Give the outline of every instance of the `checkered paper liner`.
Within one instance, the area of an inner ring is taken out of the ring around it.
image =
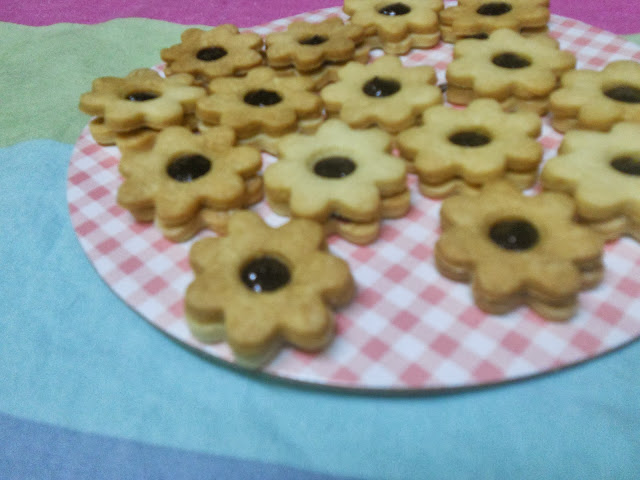
[[[379,240],[368,246],[356,246],[336,237],[329,240],[330,251],[348,261],[358,287],[356,299],[337,314],[337,335],[327,350],[313,355],[286,347],[263,369],[266,373],[289,380],[342,388],[384,390],[440,390],[491,384],[536,375],[587,360],[632,341],[640,335],[640,245],[626,238],[606,246],[605,254],[605,279],[598,288],[579,294],[579,313],[567,323],[547,322],[525,307],[503,316],[487,315],[474,306],[469,285],[446,280],[434,267],[433,249],[439,234],[439,202],[425,198],[417,192],[415,176],[409,176],[413,207],[405,218],[384,221]],[[233,355],[227,344],[204,345],[192,337],[184,318],[183,294],[193,278],[188,261],[188,251],[195,240],[211,233],[202,233],[191,241],[177,245],[166,240],[152,225],[136,223],[128,212],[116,205],[116,193],[121,181],[117,168],[120,155],[115,147],[99,147],[85,127],[74,148],[68,172],[68,203],[72,222],[83,249],[104,281],[141,316],[170,336],[212,358],[233,364]],[[640,59],[640,49],[615,35],[573,20],[552,15],[549,32],[559,40],[562,48],[572,51],[578,57],[578,67],[598,69],[614,59]],[[442,81],[452,53],[452,45],[442,44],[430,50],[414,50],[403,58],[406,65],[432,65]],[[262,34],[285,29],[292,20],[321,21],[330,16],[343,15],[337,7],[275,21],[251,30]],[[545,124],[540,141],[545,148],[545,160],[554,155],[562,137]],[[286,222],[262,202],[253,208],[273,226]],[[275,160],[265,155],[265,165]]]

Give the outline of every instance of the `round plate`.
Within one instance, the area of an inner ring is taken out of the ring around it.
[[[469,286],[444,279],[434,267],[433,248],[438,237],[440,202],[424,198],[417,192],[415,176],[409,176],[413,207],[405,218],[384,221],[380,239],[370,246],[359,247],[335,237],[328,241],[332,252],[348,261],[359,289],[355,301],[337,314],[337,336],[328,349],[318,354],[308,354],[286,347],[262,371],[284,379],[341,388],[387,390],[440,390],[484,385],[527,377],[585,361],[640,337],[640,245],[626,238],[607,245],[605,255],[605,279],[599,287],[579,295],[579,313],[566,323],[548,323],[525,307],[503,316],[487,315],[474,306]],[[150,224],[140,224],[116,204],[116,193],[121,181],[118,171],[119,150],[96,144],[86,127],[75,145],[68,172],[68,202],[72,223],[82,246],[98,273],[120,298],[152,324],[179,341],[208,356],[233,364],[233,355],[227,344],[203,345],[191,336],[183,315],[183,293],[193,278],[187,258],[192,242],[210,233],[203,233],[188,243],[174,244],[168,241]],[[640,59],[640,48],[612,34],[580,22],[552,15],[549,32],[559,40],[561,48],[576,54],[579,68],[601,69],[608,62],[620,59]],[[452,55],[452,45],[441,43],[434,49],[414,50],[402,58],[406,65],[432,65],[442,82]],[[318,22],[335,15],[345,18],[338,7],[275,21],[251,30],[263,35],[285,29],[292,20]],[[548,126],[547,118],[540,141],[545,148],[545,160],[554,155],[562,137]],[[283,224],[287,220],[275,215],[263,201],[254,209],[271,225]],[[274,159],[264,155],[265,165]]]

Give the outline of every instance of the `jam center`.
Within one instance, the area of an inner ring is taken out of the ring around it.
[[[402,85],[397,81],[393,79],[387,79],[376,76],[365,83],[362,89],[365,94],[372,97],[384,97],[392,95],[398,92]]]
[[[510,4],[502,2],[492,2],[481,5],[476,11],[478,14],[486,16],[499,16],[507,13],[511,11],[512,7]]]
[[[513,69],[518,69],[527,67],[531,65],[531,62],[525,58],[514,53],[507,52],[498,55],[493,58],[492,61],[495,65],[502,68]]]
[[[129,94],[126,97],[127,100],[135,102],[142,102],[158,98],[159,95],[153,92],[145,91],[137,91]]]
[[[395,3],[384,6],[377,11],[382,15],[392,16],[403,15],[407,14],[411,11],[410,7],[402,3]]]
[[[489,234],[492,241],[500,247],[507,250],[522,251],[532,248],[538,241],[539,237],[537,229],[529,222],[522,220],[505,220],[497,223],[491,227]]]
[[[627,103],[640,103],[640,89],[632,86],[625,85],[621,85],[609,89],[604,92],[606,96],[614,100]]]
[[[449,141],[459,146],[466,147],[477,147],[485,145],[491,142],[491,138],[487,135],[478,131],[470,130],[468,131],[461,131],[454,134],[449,137]]]
[[[484,32],[480,32],[480,33],[469,35],[464,37],[464,38],[477,39],[484,40],[488,39],[489,36],[488,33]]]
[[[244,102],[251,105],[260,107],[269,106],[276,104],[282,101],[282,97],[276,92],[270,90],[260,89],[251,91],[245,95]]]
[[[175,180],[181,182],[190,182],[206,174],[211,168],[211,161],[207,158],[198,154],[180,156],[171,161],[167,168],[168,175]]]
[[[328,41],[328,37],[316,34],[316,35],[311,36],[303,38],[304,39],[299,40],[299,43],[303,45],[317,45],[322,44]]]
[[[332,156],[323,158],[315,163],[313,170],[316,175],[327,178],[342,178],[351,174],[356,168],[355,162],[351,159],[347,157],[337,156]]]
[[[289,268],[281,261],[271,256],[266,255],[254,259],[247,264],[242,270],[240,274],[241,279],[245,286],[256,293],[269,292],[274,291],[283,287],[288,284],[291,278]]]
[[[199,60],[206,61],[214,61],[226,56],[228,52],[224,48],[216,46],[204,48],[197,52],[196,56]]]
[[[636,176],[640,176],[640,156],[633,157],[631,156],[623,156],[615,158],[611,163],[611,166],[618,171],[624,174]]]

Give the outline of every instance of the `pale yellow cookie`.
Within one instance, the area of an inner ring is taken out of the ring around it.
[[[358,223],[378,223],[382,217],[383,199],[403,195],[399,198],[408,199],[405,161],[390,154],[391,136],[379,129],[355,130],[340,120],[331,119],[325,122],[314,135],[290,135],[281,142],[279,160],[267,167],[264,174],[266,198],[268,202],[276,207],[285,205],[292,216],[311,219],[323,224],[334,219]],[[410,207],[400,201],[401,207],[393,209],[395,217]],[[347,240],[368,243],[374,240],[369,236]]]
[[[582,70],[569,71],[562,76],[560,88],[550,95],[550,107],[552,115],[551,124],[557,131],[564,132],[574,128],[607,131],[617,122],[640,122],[640,64],[630,60],[613,61],[600,71]]]
[[[391,55],[383,55],[367,65],[351,63],[339,70],[337,81],[323,88],[320,94],[329,114],[336,116],[354,128],[362,128],[377,126],[391,133],[396,133],[417,123],[421,113],[430,107],[442,102],[441,90],[435,86],[437,80],[435,70],[429,66],[405,67],[399,58]]]
[[[447,100],[452,103],[465,105],[475,98],[491,98],[501,103],[505,110],[530,110],[540,115],[544,114],[548,111],[549,96],[556,88],[561,75],[575,66],[576,58],[571,52],[559,50],[557,42],[551,37],[539,35],[534,37],[525,37],[511,30],[502,29],[492,32],[486,40],[466,39],[458,41],[454,47],[454,58],[447,68]]]
[[[548,161],[542,171],[541,180],[546,189],[568,193],[574,197],[577,205],[577,212],[581,221],[605,235],[607,239],[614,239],[626,234],[640,241],[640,123],[621,123],[615,125],[610,132],[601,132],[581,130],[573,130],[566,133],[557,156]]]
[[[419,178],[421,192],[437,198],[468,189],[479,189],[487,182],[501,178],[510,178],[510,174],[515,174],[514,178],[525,182],[517,182],[519,188],[528,188],[536,177],[538,168],[543,156],[543,147],[535,139],[540,135],[542,123],[539,116],[531,112],[506,113],[495,100],[487,99],[473,100],[465,110],[442,106],[433,107],[424,112],[421,125],[402,132],[397,138],[397,144],[403,157],[410,161]]]

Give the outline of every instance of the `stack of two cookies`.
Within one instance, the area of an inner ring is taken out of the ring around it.
[[[265,169],[264,177],[266,198],[271,208],[280,215],[311,219],[323,225],[326,235],[335,234],[355,244],[367,244],[373,242],[379,235],[381,219],[402,217],[410,208],[410,193],[407,186],[405,161],[390,154],[392,144],[390,135],[379,129],[356,130],[337,119],[330,119],[321,125],[314,135],[294,134],[281,141],[279,160]]]
[[[185,241],[204,228],[208,228],[218,233],[225,233],[230,215],[234,210],[247,207],[261,200],[263,195],[262,178],[258,175],[262,164],[260,151],[246,146],[235,146],[235,133],[229,127],[215,127],[203,134],[195,134],[185,127],[168,127],[160,132],[151,148],[143,150],[124,150],[119,168],[124,180],[118,191],[117,200],[119,205],[129,210],[137,221],[147,222],[153,221],[167,239],[178,242]]]

